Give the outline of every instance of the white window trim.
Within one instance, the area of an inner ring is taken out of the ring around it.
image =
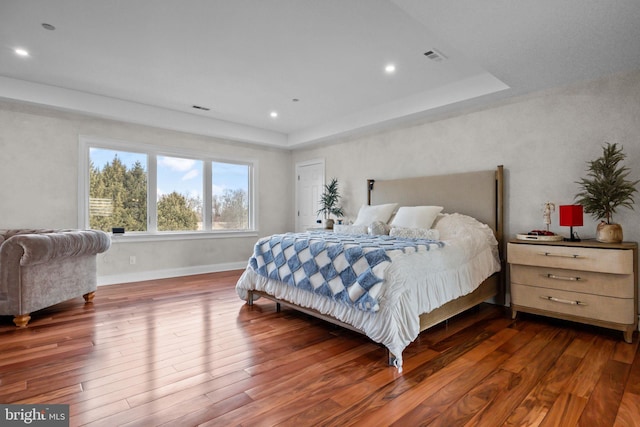
[[[211,156],[211,154],[195,150],[172,147],[162,147],[144,143],[110,139],[92,136],[79,135],[78,199],[78,228],[84,229],[89,228],[89,180],[90,148],[100,148],[140,153],[148,156],[147,223],[148,230],[144,232],[130,232],[112,237],[116,240],[122,242],[135,242],[163,240],[184,240],[208,238],[253,237],[258,236],[258,209],[257,205],[258,185],[256,178],[258,166],[258,160]],[[157,206],[156,199],[149,194],[149,188],[157,188],[157,159],[158,155],[167,156],[192,158],[204,162],[203,179],[203,195],[211,194],[212,188],[212,173],[211,162],[231,163],[249,166],[249,222],[254,227],[247,230],[212,231],[211,219],[212,197],[204,197],[203,216],[204,230],[193,231],[161,232],[157,231]]]

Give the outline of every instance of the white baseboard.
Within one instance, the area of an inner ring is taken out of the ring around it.
[[[234,270],[245,269],[247,265],[246,261],[241,262],[207,265],[170,269],[146,271],[140,272],[119,274],[115,275],[98,276],[97,279],[98,286],[135,282],[168,278],[201,274],[225,271]]]

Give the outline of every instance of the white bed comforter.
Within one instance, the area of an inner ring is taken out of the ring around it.
[[[401,253],[395,254],[386,272],[386,278],[379,297],[380,310],[376,312],[365,312],[304,290],[292,287],[282,282],[260,276],[248,267],[237,282],[236,289],[239,296],[246,301],[249,290],[260,290],[282,300],[291,302],[306,308],[312,308],[324,314],[329,315],[362,331],[371,339],[386,346],[396,358],[397,367],[401,370],[403,349],[416,338],[420,331],[420,314],[429,312],[448,302],[473,291],[490,275],[500,270],[496,241],[490,228],[470,217],[459,214],[442,214],[434,226],[439,232],[440,238],[445,244],[443,248],[427,252],[407,254]]]

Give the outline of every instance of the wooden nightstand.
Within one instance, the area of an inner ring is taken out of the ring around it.
[[[517,240],[512,240],[508,243],[507,258],[510,268],[511,305],[513,319],[519,311],[548,316],[624,331],[624,340],[630,344],[638,323],[638,274],[637,255],[638,245],[634,242],[625,242],[618,244],[606,244],[591,240],[579,242],[541,242]]]

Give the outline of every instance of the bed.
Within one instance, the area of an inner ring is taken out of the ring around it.
[[[494,170],[389,180],[367,180],[367,204],[361,208],[354,226],[331,232],[290,233],[265,237],[258,241],[249,264],[236,285],[237,294],[251,306],[260,297],[294,309],[366,335],[374,341],[382,344],[389,350],[389,362],[402,371],[402,352],[421,332],[491,298],[496,304],[504,304],[505,285],[504,276],[503,200],[504,178],[503,166],[499,166]],[[337,278],[339,283],[335,286],[322,269],[326,281],[321,286],[312,280],[320,274],[300,266],[297,250],[309,252],[313,248],[322,248],[333,261],[344,254],[335,255],[337,247],[350,257],[355,253],[360,254],[353,261],[365,266],[351,288],[348,276]],[[444,207],[434,216],[431,228],[392,227],[396,223],[401,224],[408,212],[413,212],[417,208]],[[384,224],[377,221],[368,225],[367,231],[378,236],[365,235],[358,230],[361,214],[394,204],[394,217]],[[282,260],[286,249],[290,258],[277,264],[275,258]]]

